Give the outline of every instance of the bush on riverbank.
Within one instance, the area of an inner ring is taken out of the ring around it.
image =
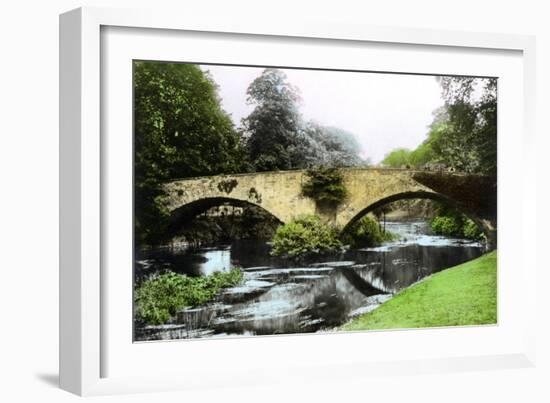
[[[443,236],[463,238],[474,240],[480,240],[483,236],[483,232],[477,227],[476,223],[463,214],[458,210],[450,206],[440,203],[436,203],[435,213],[430,222],[430,226],[434,234]]]
[[[433,232],[438,235],[449,236],[458,236],[462,235],[462,224],[459,220],[454,217],[448,216],[436,216],[430,221],[430,225]]]
[[[322,222],[320,218],[314,215],[302,215],[279,227],[278,228],[272,240],[272,249],[271,254],[275,256],[280,256],[293,258],[306,256],[311,254],[331,252],[339,249],[342,245],[337,236],[337,231],[332,227]]]
[[[354,247],[374,246],[379,245],[385,242],[395,240],[398,236],[390,232],[382,230],[379,223],[372,217],[367,215],[363,217],[354,224],[341,236],[343,242]]]
[[[187,307],[193,307],[207,302],[213,298],[220,289],[235,286],[242,280],[242,273],[240,269],[235,268],[228,272],[219,272],[203,277],[190,277],[172,272],[159,275],[149,279],[136,286],[135,293],[135,315],[137,320],[152,325],[158,325],[166,322],[175,315],[177,310]]]
[[[433,232],[437,235],[457,237],[476,240],[481,239],[482,233],[477,226],[472,220],[461,215],[438,215],[430,220],[430,225]]]
[[[411,328],[495,324],[497,319],[497,253],[494,251],[476,259],[437,273],[402,291],[394,297],[371,312],[362,315],[342,326],[340,330],[368,330],[398,328]]]
[[[475,223],[475,222],[470,219],[466,219],[466,220],[463,225],[463,236],[468,239],[477,240],[481,239],[483,235],[482,231],[481,231]]]

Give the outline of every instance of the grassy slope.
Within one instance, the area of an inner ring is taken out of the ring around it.
[[[497,297],[496,274],[496,250],[479,258],[437,273],[406,289],[373,311],[354,319],[341,327],[341,330],[366,330],[400,328],[430,327],[462,325],[495,324],[497,315],[496,304]]]

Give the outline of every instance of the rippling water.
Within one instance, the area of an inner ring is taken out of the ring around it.
[[[329,331],[357,315],[370,311],[402,289],[433,273],[480,256],[484,249],[481,244],[458,239],[430,235],[427,223],[420,221],[410,222],[386,222],[386,230],[399,234],[399,239],[376,248],[354,249],[335,257],[309,263],[303,267],[292,267],[269,255],[270,245],[260,241],[237,241],[229,245],[205,249],[191,253],[184,250],[163,250],[144,253],[137,258],[136,275],[142,278],[156,272],[169,270],[194,276],[211,274],[216,271],[226,271],[235,266],[241,267],[244,273],[243,281],[236,287],[223,290],[213,302],[191,309],[182,309],[168,325],[137,328],[135,334],[137,340],[150,340],[226,336],[259,335]]]

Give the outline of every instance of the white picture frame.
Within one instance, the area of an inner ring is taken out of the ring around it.
[[[368,44],[406,48],[465,51],[480,55],[502,52],[515,55],[513,65],[522,69],[510,73],[510,82],[520,99],[508,104],[510,108],[520,106],[521,112],[510,125],[522,132],[522,136],[504,142],[509,149],[520,145],[524,163],[519,171],[504,178],[500,171],[511,173],[499,147],[499,187],[510,180],[520,180],[522,192],[510,197],[521,204],[518,215],[534,207],[534,176],[528,176],[534,166],[530,157],[534,144],[535,41],[529,36],[374,27],[310,21],[290,22],[230,19],[214,20],[203,17],[148,10],[122,10],[98,8],[81,8],[61,15],[60,20],[60,384],[62,388],[80,395],[123,393],[236,385],[251,385],[266,382],[294,382],[298,374],[300,381],[366,376],[383,373],[392,374],[521,367],[535,365],[535,319],[510,314],[510,321],[501,308],[501,291],[506,292],[511,276],[499,277],[499,317],[507,319],[491,329],[452,328],[427,331],[351,333],[316,336],[287,336],[217,341],[198,341],[191,345],[195,355],[184,364],[172,363],[162,374],[134,373],[122,365],[116,372],[108,369],[106,363],[121,346],[112,343],[105,328],[111,323],[107,318],[111,315],[104,269],[108,246],[104,242],[106,184],[111,173],[106,167],[106,147],[112,144],[101,136],[109,129],[102,96],[109,91],[109,82],[103,81],[102,46],[102,32],[109,28],[154,30],[160,32],[228,35],[251,37],[256,41],[293,41],[305,46],[315,41],[328,41],[332,47]],[[451,351],[421,349],[418,354],[401,357],[397,354],[380,357],[352,356],[344,360],[328,357],[324,360],[308,354],[308,346],[358,345],[375,339],[383,343],[385,338],[397,340],[411,339],[415,341],[444,339],[449,343],[461,339],[478,345],[477,350],[471,346]],[[526,233],[534,233],[532,221],[519,220],[522,224],[513,231],[522,235],[524,243],[513,251],[499,253],[499,268],[519,262],[522,281],[536,277],[534,257],[527,255]],[[185,370],[202,354],[227,354],[228,346],[237,351],[249,351],[230,374],[200,366],[191,374]],[[186,343],[162,343],[162,347],[129,348],[118,360],[132,362],[130,354],[153,356],[162,361],[168,352],[184,349]],[[277,351],[294,350],[294,360],[276,361]],[[273,351],[272,361],[262,364],[253,357],[268,350]],[[506,244],[506,229],[500,221],[499,226],[499,247]],[[522,296],[524,306],[534,307],[535,296],[531,293]],[[493,350],[483,350],[492,337],[502,339]],[[499,193],[499,212],[508,210]],[[124,293],[131,296],[130,283]],[[499,114],[499,136],[502,121]]]

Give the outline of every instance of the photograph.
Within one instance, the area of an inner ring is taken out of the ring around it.
[[[2,3],[2,125],[2,283],[1,402],[14,403],[126,403],[333,403],[337,400],[375,400],[385,403],[550,402],[550,291],[550,271],[546,263],[550,198],[550,118],[550,30],[548,2],[355,1],[252,1],[96,0],[6,1]]]
[[[497,77],[416,74],[378,71],[333,70],[278,66],[223,65],[133,59],[133,342],[207,338],[242,337],[401,329],[497,325]]]

